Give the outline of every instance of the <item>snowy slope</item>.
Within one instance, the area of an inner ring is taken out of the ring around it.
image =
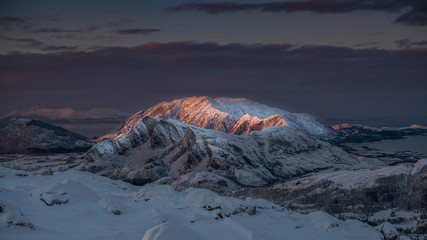
[[[345,152],[339,148],[318,139],[296,128],[281,126],[270,127],[244,135],[230,135],[221,131],[212,130],[184,124],[174,119],[163,119],[147,116],[141,112],[136,114],[126,121],[123,127],[100,142],[87,152],[86,157],[87,161],[82,169],[113,178],[125,180],[137,184],[142,184],[155,181],[180,186],[206,187],[217,192],[227,192],[235,189],[239,186],[262,186],[310,172],[329,169],[353,169],[363,167],[363,163]],[[200,178],[199,182],[193,181]]]
[[[243,186],[264,186],[314,171],[340,169],[355,169],[368,166],[339,148],[319,139],[333,136],[333,130],[309,115],[291,113],[244,99],[238,99],[199,97],[192,97],[161,103],[145,111],[138,112],[125,121],[122,127],[115,132],[105,136],[86,155],[87,162],[81,169],[140,185],[155,181],[172,185],[179,189],[190,187],[204,187],[220,193],[228,192]]]
[[[210,240],[223,239],[244,240],[255,239],[259,240],[306,239],[367,239],[378,240],[383,239],[384,235],[381,230],[392,237],[397,233],[392,225],[386,223],[375,228],[369,226],[356,220],[341,221],[323,212],[314,212],[307,215],[291,212],[265,200],[251,199],[241,200],[219,196],[208,190],[191,188],[183,192],[177,192],[167,185],[146,185],[140,188],[124,182],[109,179],[88,173],[75,171],[57,172],[49,176],[37,175],[27,172],[17,171],[0,167],[0,231],[2,239],[131,239],[156,240],[167,239]]]
[[[394,223],[402,231],[420,234],[425,233],[427,216],[423,213],[427,212],[427,159],[422,159],[413,164],[409,163],[392,166],[387,166],[377,169],[345,170],[326,173],[317,173],[262,188],[243,188],[231,194],[235,197],[249,196],[256,197],[261,197],[279,204],[301,211],[323,210],[338,216],[362,219],[377,223],[386,220]],[[388,211],[388,215],[383,214]]]

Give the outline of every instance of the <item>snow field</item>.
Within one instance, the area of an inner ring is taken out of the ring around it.
[[[121,181],[110,179],[89,173],[76,171],[56,172],[50,176],[37,175],[30,173],[26,176],[21,172],[5,168],[0,168],[0,219],[0,231],[2,239],[141,239],[145,240],[182,239],[196,240],[201,239],[258,239],[262,240],[285,239],[381,239],[382,233],[378,230],[356,220],[341,221],[323,212],[315,212],[307,215],[291,212],[266,200],[249,198],[244,200],[220,196],[208,190],[191,188],[179,193],[167,185],[148,184],[142,187],[137,187]],[[49,196],[45,201],[40,200],[44,196]],[[46,202],[54,203],[49,207]],[[17,224],[24,221],[27,225]]]

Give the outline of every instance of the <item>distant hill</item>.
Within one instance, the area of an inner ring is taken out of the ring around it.
[[[55,126],[41,121],[27,118],[15,117],[0,118],[0,153],[53,153],[76,152],[83,152],[91,148],[94,143],[83,136],[60,127]]]
[[[48,122],[63,122],[105,122],[122,122],[131,115],[116,109],[110,108],[92,108],[86,111],[78,111],[71,108],[61,108],[57,109],[34,107],[27,108],[13,111],[5,115],[5,117],[21,117],[33,119],[37,119]]]

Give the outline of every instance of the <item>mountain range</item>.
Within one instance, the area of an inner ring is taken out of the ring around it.
[[[78,123],[88,122],[86,123],[95,122],[121,122],[128,118],[129,114],[113,108],[92,108],[88,110],[84,111],[80,111],[70,108],[60,108],[56,109],[48,108],[35,107],[32,107],[13,111],[5,115],[4,117],[21,117],[40,120],[53,123],[80,122]]]
[[[77,158],[66,167],[55,166],[60,169],[74,168],[115,179],[124,180],[135,185],[158,184],[167,184],[179,191],[184,191],[193,187],[209,189],[219,194],[241,198],[251,197],[263,198],[291,209],[306,213],[322,210],[341,218],[355,218],[376,225],[389,220],[402,232],[419,234],[425,232],[427,206],[423,200],[427,195],[427,161],[419,156],[411,155],[398,161],[385,161],[380,158],[364,157],[369,155],[357,154],[350,144],[393,139],[399,139],[415,135],[426,136],[426,127],[415,125],[405,128],[374,128],[365,126],[344,124],[331,127],[318,118],[309,114],[292,113],[244,99],[197,97],[190,97],[160,103],[144,111],[138,112],[127,119],[117,131],[98,138],[96,143],[78,135],[37,120],[9,117],[1,119],[0,131],[4,137],[0,145],[5,149],[13,149],[14,153],[50,152],[62,152],[85,151],[83,159]],[[31,162],[31,169],[41,169]],[[25,164],[26,159],[20,159],[20,165]]]
[[[0,118],[0,153],[24,153],[28,154],[37,153],[53,153],[76,152],[84,152],[93,146],[94,142],[89,140],[83,136],[63,128],[52,125],[38,120],[19,117],[6,117],[4,118]]]

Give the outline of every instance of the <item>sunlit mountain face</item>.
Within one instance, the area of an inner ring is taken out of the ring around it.
[[[300,114],[293,114],[279,109],[266,106],[246,99],[220,98],[198,97],[193,97],[189,98],[180,99],[167,103],[161,103],[151,108],[144,112],[144,116],[149,116],[165,118],[173,118],[185,124],[189,124],[204,128],[212,129],[232,134],[246,134],[253,130],[261,130],[267,127],[276,126],[283,126],[288,125],[287,121],[293,126],[298,125],[302,126],[302,118],[310,118],[311,116]]]

